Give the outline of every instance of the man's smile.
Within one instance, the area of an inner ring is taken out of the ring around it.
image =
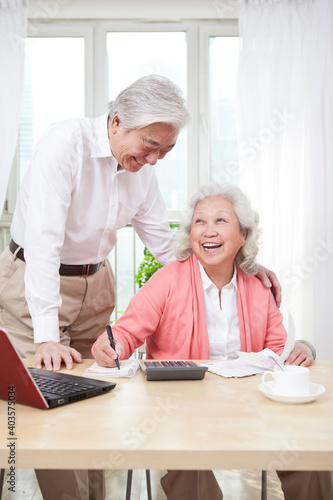
[[[143,162],[138,159],[139,158],[133,157],[136,161],[137,163],[141,165],[145,165],[147,163],[145,161]]]

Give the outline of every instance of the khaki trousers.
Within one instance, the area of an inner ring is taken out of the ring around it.
[[[91,347],[96,339],[105,329],[115,305],[115,281],[109,260],[105,260],[96,274],[89,276],[60,277],[60,294],[63,301],[59,311],[59,328],[60,342],[64,345],[73,347],[81,353],[84,358],[91,358]],[[21,356],[25,358],[33,358],[35,353],[32,322],[25,296],[24,274],[26,264],[14,256],[7,247],[0,257],[0,326],[4,328]]]
[[[89,276],[60,277],[60,291],[62,303],[59,313],[59,326],[60,342],[64,345],[73,347],[82,354],[83,358],[92,358],[91,347],[98,336],[104,332],[106,324],[108,324],[115,305],[115,282],[110,263],[106,259],[96,274]],[[32,321],[25,297],[24,272],[26,264],[14,256],[7,246],[0,258],[0,327],[5,330],[22,358],[34,358],[35,352]],[[105,496],[104,476],[102,471],[38,470],[36,474],[44,500],[103,500]]]
[[[161,485],[169,500],[221,500],[223,495],[216,479],[212,471],[169,471],[166,475],[161,478]],[[285,500],[333,500],[332,476],[331,472],[305,471],[277,471],[279,477],[284,495]]]

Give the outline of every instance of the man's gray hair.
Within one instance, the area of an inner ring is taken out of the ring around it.
[[[186,102],[180,89],[177,85],[165,77],[154,75],[149,75],[139,79],[121,92],[114,101],[109,103],[109,117],[111,121],[116,114],[118,116],[125,130],[140,129],[153,123],[167,123],[179,130],[185,126],[189,119],[189,114],[186,106]]]
[[[257,270],[256,256],[258,252],[258,242],[260,234],[259,224],[259,216],[251,207],[250,201],[242,190],[235,185],[213,182],[200,187],[190,200],[188,208],[184,215],[184,219],[178,231],[173,246],[174,254],[179,261],[187,260],[192,253],[190,238],[191,225],[194,211],[197,204],[202,200],[208,197],[219,196],[229,201],[233,206],[239,221],[240,226],[240,230],[246,232],[246,239],[245,244],[241,247],[236,256],[236,262],[240,269],[247,274],[256,274]]]

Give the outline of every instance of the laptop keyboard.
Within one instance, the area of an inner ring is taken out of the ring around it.
[[[41,377],[37,375],[32,374],[34,380],[37,384],[42,393],[49,393],[61,396],[70,395],[80,392],[84,391],[91,388],[91,385],[87,385],[80,383],[81,384],[76,383],[72,384],[67,382],[63,382],[52,379],[48,379],[47,377]]]

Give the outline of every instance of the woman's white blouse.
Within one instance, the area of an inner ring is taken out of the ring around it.
[[[214,283],[210,280],[201,264],[199,263],[200,271],[203,285],[208,333],[210,349],[210,359],[225,359],[228,357],[237,357],[232,353],[241,350],[238,315],[238,299],[237,276],[237,270],[235,265],[233,277],[229,284],[223,287],[221,293],[221,305],[220,307],[219,290]]]

